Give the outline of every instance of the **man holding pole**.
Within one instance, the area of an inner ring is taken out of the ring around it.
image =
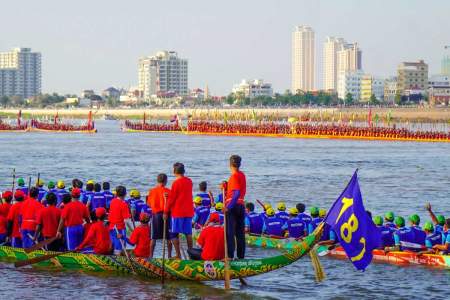
[[[228,181],[228,185],[225,200],[226,226],[228,257],[232,259],[234,258],[234,251],[236,247],[237,259],[243,259],[245,256],[245,204],[244,199],[246,192],[246,175],[240,170],[241,162],[241,157],[237,155],[232,155],[230,158],[230,167],[231,175]]]

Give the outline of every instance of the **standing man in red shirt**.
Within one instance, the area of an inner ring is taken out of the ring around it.
[[[45,239],[48,239],[56,236],[61,217],[61,210],[56,207],[57,199],[57,195],[51,192],[47,193],[45,199],[48,206],[41,209],[38,214],[37,221],[37,227],[36,232],[34,238],[34,242],[38,239],[40,235]],[[47,250],[52,251],[61,251],[61,239],[57,239],[51,243],[47,245]]]
[[[125,197],[127,193],[125,186],[118,186],[116,189],[116,198],[113,199],[110,204],[109,219],[109,225],[110,235],[115,255],[120,255],[122,251],[122,243],[120,240],[121,238],[125,244],[126,238],[126,226],[132,231],[133,227],[130,210],[125,200]]]
[[[25,195],[21,190],[16,190],[14,194],[15,203],[11,207],[8,213],[7,220],[8,237],[11,237],[11,246],[17,248],[22,248],[22,242],[20,230],[19,216]]]
[[[241,162],[241,157],[237,155],[232,155],[230,158],[230,167],[231,175],[228,181],[227,191],[226,192],[225,209],[227,225],[227,238],[228,258],[234,258],[235,247],[236,247],[237,257],[242,260],[245,256],[245,203],[244,199],[246,192],[246,175],[240,170]]]
[[[193,248],[187,250],[188,253],[191,259],[196,260],[220,260],[224,259],[225,254],[224,249],[224,231],[223,226],[220,225],[220,219],[218,214],[211,214],[208,225],[204,227],[199,236],[197,243],[202,249]]]
[[[111,242],[109,230],[107,226],[105,226],[104,221],[106,218],[106,209],[102,207],[99,207],[94,210],[97,221],[90,226],[89,231],[87,235],[84,239],[82,243],[75,250],[82,250],[84,247],[83,253],[91,253],[105,255],[109,255],[111,252],[112,244]],[[88,246],[89,248],[84,248]]]
[[[43,205],[38,201],[39,189],[35,187],[31,187],[29,191],[29,196],[22,204],[20,212],[21,222],[21,230],[23,246],[24,248],[28,248],[34,245],[33,237],[34,239],[37,223],[37,217],[40,210],[43,209]]]
[[[81,243],[83,239],[83,221],[90,223],[89,213],[87,207],[83,203],[79,201],[81,194],[80,188],[73,188],[71,192],[72,197],[72,201],[64,205],[61,215],[56,237],[61,238],[63,229],[65,226],[65,238],[67,250],[75,250]]]
[[[163,216],[164,212],[165,196],[168,200],[170,189],[166,188],[167,182],[167,175],[162,173],[157,176],[157,186],[149,190],[149,193],[147,197],[147,205],[151,208],[152,214],[151,239],[150,249],[150,253],[149,257],[152,258],[154,253],[154,250],[156,245],[156,241],[163,239],[164,223]],[[171,243],[167,240],[168,253],[168,257],[171,258]],[[169,227],[167,224],[166,229],[166,237],[169,237]]]
[[[182,163],[176,162],[173,167],[173,171],[176,178],[172,184],[167,206],[164,211],[165,212],[164,216],[166,219],[169,211],[171,215],[171,222],[170,231],[172,236],[170,236],[172,242],[175,248],[177,258],[181,258],[180,246],[178,236],[180,233],[185,235],[187,241],[188,249],[192,249],[192,218],[194,213],[192,193],[193,187],[192,180],[184,175],[185,173],[185,168]]]

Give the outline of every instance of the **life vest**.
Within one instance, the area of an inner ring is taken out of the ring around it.
[[[300,213],[299,215],[298,213],[298,217],[305,225],[306,227],[306,229],[311,222],[312,220],[312,217],[305,213]]]
[[[260,214],[254,212],[250,212],[247,216],[249,223],[249,233],[258,235],[262,233],[263,226],[264,222],[264,220]]]
[[[436,233],[442,234],[444,231],[444,229],[442,225],[435,225],[434,230],[435,234]]]
[[[413,231],[414,235],[414,239],[415,243],[422,245],[425,245],[426,233],[418,226],[412,226],[411,229]]]
[[[109,209],[110,204],[112,200],[114,197],[114,195],[108,190],[107,190],[103,191],[103,192],[106,202],[106,207]]]
[[[309,233],[310,235],[323,220],[323,218],[317,217],[313,219],[312,220],[310,223],[309,229]],[[325,233],[325,229],[323,233],[322,235],[326,234]]]
[[[389,226],[385,225],[381,226],[377,226],[378,230],[379,229],[381,236],[381,246],[379,246],[383,248],[385,247],[389,247],[394,246],[395,242],[394,239],[394,235],[395,229]]]
[[[69,194],[68,193],[65,189],[56,189],[57,203],[58,205],[62,203],[62,199],[65,194]]]
[[[289,235],[290,238],[299,238],[305,236],[305,228],[306,228],[305,224],[300,218],[296,217],[294,218],[288,219],[286,222]]]
[[[43,199],[47,192],[43,187],[39,187],[38,200],[39,201],[41,201]]]
[[[275,216],[271,217],[268,217],[265,221],[265,233],[269,235],[274,236],[282,237],[283,235],[283,230],[282,228],[284,223],[283,220]]]
[[[289,219],[289,214],[287,212],[283,211],[280,211],[276,213],[275,216],[283,220],[284,223],[288,221]]]
[[[84,193],[82,193],[82,196],[80,200],[84,203],[82,204],[87,204],[87,203],[90,199],[91,201],[94,194],[94,192],[92,191],[84,191]]]
[[[411,228],[401,227],[403,228],[399,228],[394,234],[394,238],[396,236],[398,240],[401,250],[419,251],[422,250],[424,245],[416,243],[415,235],[412,229]]]
[[[442,234],[440,233],[433,233],[426,236],[426,240],[425,241],[427,245],[428,243],[427,247],[431,248],[432,246],[439,244],[441,244],[442,240]],[[431,247],[430,246],[431,244]]]

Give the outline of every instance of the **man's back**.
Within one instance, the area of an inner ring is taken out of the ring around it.
[[[223,260],[225,252],[224,239],[224,230],[222,226],[216,225],[211,225],[213,226],[208,226],[204,228],[200,234],[198,241],[198,244],[202,246],[202,254],[201,256],[203,260]]]

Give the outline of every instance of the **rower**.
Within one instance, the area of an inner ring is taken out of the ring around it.
[[[393,212],[391,211],[389,211],[385,213],[384,218],[385,225],[387,226],[395,229],[396,227],[394,223],[395,216]]]
[[[58,228],[56,236],[60,239],[62,238],[63,227],[65,230],[65,238],[66,246],[67,250],[75,250],[81,243],[83,239],[83,221],[90,223],[89,213],[87,208],[80,200],[81,192],[79,188],[73,188],[71,192],[72,199],[70,203],[64,204],[64,208],[62,210],[61,217]],[[67,198],[65,195],[64,197],[66,200]]]
[[[320,223],[324,220],[323,219],[319,217],[319,208],[315,207],[311,207],[310,210],[310,214],[312,218],[312,219],[308,226],[308,234],[311,234],[315,229],[318,225]]]
[[[302,238],[306,236],[306,232],[307,232],[305,223],[298,217],[299,213],[296,207],[294,207],[289,209],[289,218],[285,223],[283,226],[283,230],[286,230],[286,237],[295,239],[297,240]]]
[[[151,210],[149,206],[141,199],[141,195],[139,191],[137,189],[133,189],[130,193],[131,198],[127,200],[127,202],[130,208],[133,219],[135,222],[139,222],[141,212],[144,212],[150,215],[148,216],[151,217]]]
[[[49,181],[47,185],[47,194],[50,193],[54,193],[56,195],[57,188],[56,190],[55,185],[55,183],[53,181]],[[46,194],[41,202],[42,203],[45,205],[45,202]]]
[[[416,214],[414,214],[409,217],[410,227],[414,234],[414,242],[421,245],[425,245],[426,234],[421,228],[419,225],[420,225],[420,217]]]
[[[394,236],[395,229],[386,224],[383,225],[383,218],[380,216],[376,216],[373,220],[375,225],[376,225],[380,232],[381,236],[381,242],[380,249],[383,249],[387,247],[391,247],[395,245]]]
[[[173,165],[173,173],[176,178],[172,184],[167,206],[164,211],[164,217],[167,218],[169,211],[171,215],[171,221],[170,219],[171,228],[170,232],[174,235],[171,237],[171,241],[175,248],[177,258],[181,259],[180,245],[178,236],[180,233],[185,235],[188,249],[192,249],[192,219],[194,212],[192,194],[192,181],[189,177],[185,176],[185,166],[181,163],[178,162]]]
[[[92,180],[88,180],[86,184],[86,189],[81,200],[84,204],[86,204],[91,201],[94,194],[94,188],[95,182]]]
[[[145,258],[149,258],[150,254],[150,243],[151,245],[150,236],[150,228],[149,223],[150,219],[150,215],[144,212],[142,212],[139,217],[140,225],[135,228],[132,233],[128,242],[132,245],[135,245],[133,252],[136,257]]]
[[[218,201],[215,205],[215,211],[210,214],[210,215],[215,214],[219,216],[219,220],[221,225],[223,225],[224,221],[223,208],[223,203],[219,202]]]
[[[21,231],[22,237],[23,247],[26,248],[32,247],[34,243],[33,238],[34,238],[37,224],[37,217],[41,209],[43,209],[43,206],[37,199],[39,192],[38,188],[32,186],[29,191],[29,197],[22,203],[20,213],[19,213],[21,220]]]
[[[196,197],[201,197],[202,201],[201,205],[206,206],[209,208],[212,206],[211,199],[209,194],[207,191],[207,183],[206,181],[202,181],[199,185],[199,190],[200,192],[196,194]]]
[[[62,201],[62,198],[64,194],[69,194],[65,188],[65,184],[64,181],[60,180],[57,183],[56,195],[57,197],[57,205],[60,205]]]
[[[262,231],[264,232],[262,233],[268,235],[271,237],[280,238],[284,237],[284,232],[283,227],[284,221],[276,216],[273,208],[269,208],[266,212],[266,219],[265,219]]]
[[[425,245],[426,246],[428,250],[432,250],[433,246],[440,244],[441,244],[442,240],[442,234],[440,233],[435,233],[433,224],[431,222],[427,221],[428,222],[425,222],[423,229],[424,230],[426,234]]]
[[[195,229],[201,229],[205,224],[209,217],[210,211],[210,210],[209,206],[202,205],[204,204],[203,200],[200,196],[196,196],[193,201],[195,206],[194,212],[194,216],[192,220],[192,223]]]
[[[428,211],[431,218],[431,219],[435,225],[435,232],[440,233],[444,232],[443,231],[443,228],[445,224],[445,217],[442,215],[440,215],[436,216],[432,210],[431,204],[429,203],[428,202],[425,206],[426,210]]]
[[[47,193],[46,198],[47,207],[41,209],[37,217],[37,225],[36,232],[32,240],[36,242],[41,235],[45,240],[54,237],[57,233],[58,227],[61,217],[61,210],[56,207],[57,198],[54,193]],[[61,241],[62,240],[58,239],[53,242],[47,245],[47,250],[54,251],[61,251]]]
[[[209,261],[216,260],[220,260],[224,259],[224,231],[223,226],[220,225],[220,220],[217,214],[212,214],[208,224],[200,233],[197,243],[200,248],[192,248],[187,250],[187,251],[191,260],[205,260]]]
[[[21,190],[16,190],[14,194],[14,198],[15,202],[11,207],[8,213],[7,219],[8,223],[7,222],[8,235],[11,239],[11,246],[17,248],[22,248],[22,244],[23,246],[20,230],[20,218],[19,213],[20,215],[21,208],[25,195]]]
[[[306,213],[305,212],[306,208],[305,204],[301,203],[299,203],[296,206],[297,211],[298,209],[298,216],[305,224],[307,230],[308,228],[308,227],[312,220],[312,217]]]
[[[38,186],[39,193],[37,199],[40,203],[43,200],[47,192],[47,191],[44,187],[45,182],[41,179],[38,179],[36,183],[37,188]]]
[[[111,253],[112,245],[109,231],[108,227],[104,223],[106,216],[106,209],[102,207],[95,208],[95,213],[97,220],[90,226],[89,231],[87,235],[79,246],[76,247],[75,251],[80,251],[84,253],[92,253],[102,255],[107,255]]]
[[[442,234],[442,244],[433,246],[433,249],[439,251],[444,254],[446,254],[450,253],[450,218],[448,218],[445,223],[444,226]]]
[[[123,249],[120,239],[126,240],[126,227],[131,231],[133,230],[133,224],[132,224],[130,211],[125,199],[127,192],[125,186],[118,186],[116,189],[116,197],[111,202],[109,216],[109,227],[111,239],[115,255],[120,255]]]
[[[23,191],[24,195],[28,195],[28,187],[25,186],[25,180],[23,178],[19,178],[17,182],[18,186],[16,189],[17,190]]]
[[[4,191],[2,194],[1,199],[2,197],[2,202],[0,205],[0,215],[2,215],[6,218],[7,218],[9,211],[12,205],[11,202],[12,204],[13,195],[11,191]]]
[[[394,233],[394,242],[395,242],[393,247],[386,247],[385,250],[386,253],[392,251],[402,251],[406,250],[413,251],[418,251],[422,250],[424,245],[419,244],[415,243],[414,233],[411,228],[405,227],[405,220],[403,217],[397,216],[394,221],[397,229]]]
[[[267,218],[267,214],[266,213],[268,209],[272,208],[272,205],[269,203],[265,203],[263,207],[263,209],[264,211],[260,213],[260,216],[263,218],[264,222]]]
[[[110,190],[110,183],[108,182],[103,182],[102,186],[104,197],[105,197],[106,205],[107,210],[109,210],[110,205],[111,201],[114,197],[113,193]]]
[[[154,251],[156,245],[156,241],[163,239],[163,234],[164,222],[163,218],[164,208],[165,201],[168,197],[170,190],[166,188],[167,182],[167,175],[163,173],[157,175],[157,185],[153,188],[149,190],[147,198],[147,204],[150,208],[152,212],[151,240],[150,249],[150,253],[149,257],[152,258],[153,257]],[[169,224],[166,224],[166,233],[168,252],[168,257],[171,258],[171,244],[169,241]],[[165,195],[167,195],[165,200]]]
[[[255,206],[252,202],[247,202],[245,206],[246,206],[246,212],[245,227],[246,233],[248,233],[252,235],[261,235],[263,226],[264,220],[261,215],[255,212]]]
[[[106,199],[103,192],[101,191],[102,187],[101,187],[100,183],[95,183],[94,186],[94,191],[90,199],[87,204],[87,205],[90,209],[90,211],[95,211],[96,208],[102,207],[106,209]]]
[[[289,221],[289,215],[286,211],[286,204],[284,202],[280,202],[277,204],[277,208],[278,212],[277,211],[276,216],[282,220],[284,221],[282,222],[287,222],[288,219]]]

